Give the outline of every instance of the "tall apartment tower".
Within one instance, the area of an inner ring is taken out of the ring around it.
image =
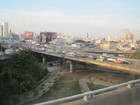
[[[7,22],[3,22],[2,24],[3,28],[3,37],[8,37],[8,23]]]
[[[124,29],[123,31],[123,35],[122,35],[123,37],[123,41],[126,42],[136,42],[136,35],[130,32],[129,31],[128,29]]]
[[[3,27],[4,26],[0,25],[0,38],[3,37]]]
[[[87,31],[87,40],[89,37],[89,35]]]
[[[123,29],[123,34],[128,34],[129,32],[129,30],[127,29]]]

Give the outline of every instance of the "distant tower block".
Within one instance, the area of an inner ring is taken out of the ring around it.
[[[3,27],[4,26],[0,25],[0,37],[3,37]]]
[[[2,24],[3,28],[3,37],[8,37],[8,23],[7,22],[3,22]]]
[[[87,31],[87,38],[89,38],[89,35]]]
[[[129,32],[129,30],[127,29],[123,29],[123,34],[128,34]]]

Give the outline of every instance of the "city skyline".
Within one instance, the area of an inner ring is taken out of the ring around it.
[[[122,29],[129,29],[132,33],[136,34],[136,35],[139,40],[140,28],[140,18],[140,13],[139,15],[140,6],[139,8],[140,1],[136,0],[130,1],[132,0],[120,0],[116,1],[106,0],[107,1],[100,0],[96,1],[92,0],[59,0],[26,0],[22,1],[14,0],[10,1],[6,0],[1,0],[0,13],[0,22],[8,22],[10,27],[12,30],[12,32],[20,33],[24,33],[24,31],[32,31],[36,33],[43,31],[61,32],[64,35],[74,35],[72,36],[79,35],[84,35],[88,32],[90,37],[99,37],[116,36],[121,37],[122,35]]]

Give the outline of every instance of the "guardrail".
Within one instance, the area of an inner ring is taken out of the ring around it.
[[[112,91],[110,90],[116,89],[122,87],[126,87],[127,85],[127,88],[131,88],[135,86],[136,83],[140,82],[140,79],[137,80],[135,80],[124,83],[109,87],[97,90],[93,91],[91,91],[80,94],[72,96],[59,99],[46,102],[39,103],[37,104],[33,104],[36,105],[48,105],[53,104],[60,103],[73,100],[85,97],[87,98],[91,98],[89,99],[94,98],[90,96],[92,95],[102,93],[108,91]]]

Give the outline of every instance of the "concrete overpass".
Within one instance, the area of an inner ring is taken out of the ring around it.
[[[127,55],[131,55],[135,52],[133,51],[134,52],[126,51],[86,51],[84,52],[92,53],[96,53],[100,54],[104,53],[113,54],[118,54]]]
[[[76,62],[83,62],[83,63],[96,65],[107,68],[112,69],[117,71],[126,72],[131,74],[135,74],[140,75],[140,66],[139,64],[135,65],[135,64],[128,65],[116,64],[108,62],[98,62],[94,60],[85,58],[76,58],[60,55],[59,55],[55,53],[50,53],[43,51],[44,52],[40,51],[36,51],[32,50],[34,52],[44,55],[48,55],[57,57],[65,59],[70,60],[70,72],[73,72],[74,71],[75,63]],[[84,52],[99,53],[103,53],[118,54],[133,54],[134,52],[115,51],[109,52],[111,51],[90,51],[78,50],[66,49],[62,49],[60,50],[71,51],[79,51]],[[46,60],[45,56],[42,56],[42,60],[44,64],[46,61]]]
[[[58,48],[60,49],[56,48],[54,49],[58,49],[59,51],[59,49],[67,51],[77,51],[81,52],[94,53],[101,54],[106,53],[111,54],[115,54],[119,55],[120,54],[128,56],[127,55],[129,56],[131,55],[136,51],[101,51],[97,50],[97,51],[88,50],[74,49],[70,49]]]
[[[110,62],[99,62],[91,59],[85,58],[78,58],[70,57],[62,55],[59,55],[55,53],[49,53],[44,51],[40,52],[42,51],[35,51],[33,52],[38,53],[44,55],[43,57],[42,55],[42,60],[44,64],[46,60],[45,55],[48,55],[57,57],[69,60],[70,62],[70,72],[73,72],[74,70],[75,65],[76,63],[74,62],[83,62],[83,63],[96,65],[107,68],[112,69],[117,71],[126,72],[131,74],[135,74],[140,75],[140,65],[130,64],[132,65],[127,64],[123,65],[125,64],[117,64]]]

